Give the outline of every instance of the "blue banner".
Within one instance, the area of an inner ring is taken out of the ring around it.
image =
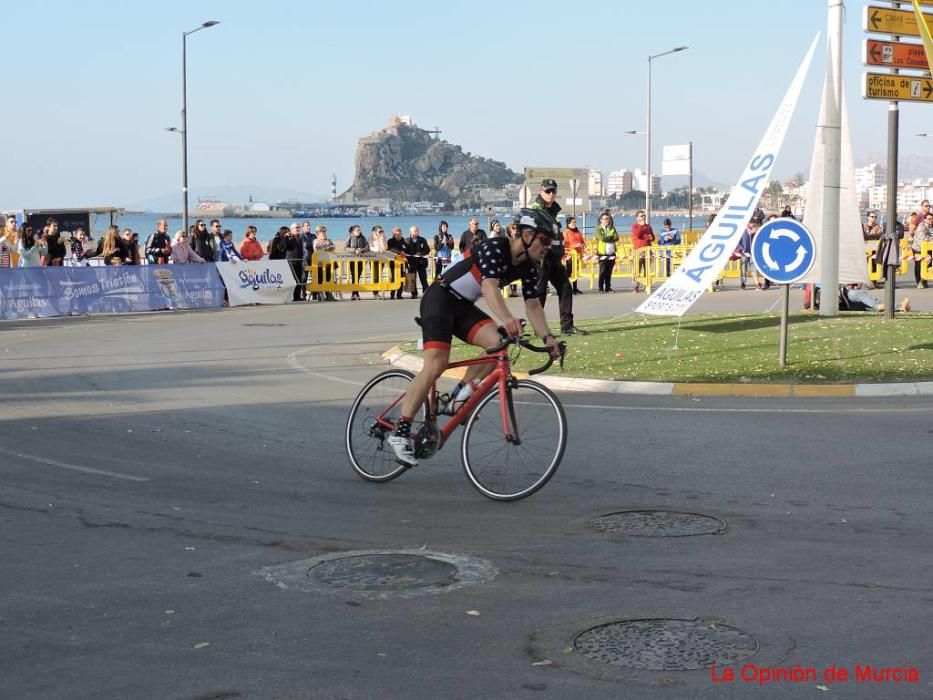
[[[43,267],[0,269],[0,318],[9,319],[64,316],[83,314],[134,312],[167,309],[216,308],[223,305],[224,287],[214,264],[188,264],[181,265],[108,266],[98,267]]]

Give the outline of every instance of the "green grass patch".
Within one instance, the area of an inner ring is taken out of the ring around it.
[[[933,380],[933,314],[898,314],[894,320],[885,320],[881,314],[853,312],[829,320],[810,313],[792,313],[789,318],[786,367],[778,367],[780,314],[699,314],[682,318],[629,316],[611,319],[595,319],[578,323],[589,335],[565,337],[570,348],[564,371],[571,376],[632,381],[792,383],[806,384],[892,382]],[[520,371],[543,364],[542,355],[524,351],[515,366]],[[455,340],[451,358],[460,359],[477,355],[475,348]],[[404,344],[403,351],[417,353],[416,343]]]

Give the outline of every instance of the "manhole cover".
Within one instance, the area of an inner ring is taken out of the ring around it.
[[[590,526],[599,531],[630,536],[651,537],[673,537],[709,534],[718,534],[726,528],[725,522],[715,517],[700,514],[654,510],[644,511],[626,511],[607,514],[590,521]]]
[[[457,568],[450,563],[424,556],[405,554],[372,554],[345,557],[316,564],[309,569],[307,574],[310,580],[332,587],[363,591],[390,590],[402,590],[434,586],[449,586],[457,581]]]
[[[664,619],[646,619],[617,621],[597,626],[580,633],[574,640],[573,647],[588,658],[610,665],[643,670],[695,670],[737,663],[752,656],[758,649],[758,642],[754,637],[739,629],[718,623],[696,620]]]
[[[405,598],[444,592],[493,579],[498,571],[488,562],[470,556],[419,550],[371,550],[334,553],[313,558],[266,567],[254,572],[285,590],[351,595],[372,599]]]

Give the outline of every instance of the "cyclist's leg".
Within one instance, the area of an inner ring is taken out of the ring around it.
[[[421,371],[412,381],[401,403],[400,416],[395,432],[388,440],[389,445],[393,448],[399,461],[412,466],[418,465],[414,453],[413,440],[410,433],[411,419],[426,399],[431,386],[447,368],[456,313],[453,297],[438,285],[434,283],[423,296],[420,306],[421,322],[424,350],[424,363]]]
[[[477,307],[473,306],[469,313],[464,315],[460,323],[455,323],[454,333],[467,342],[482,349],[478,356],[482,357],[486,355],[485,349],[498,345],[501,339],[495,323],[490,317]],[[466,371],[461,383],[465,385],[471,382],[481,382],[494,368],[492,362],[469,366]]]
[[[422,369],[412,381],[401,406],[401,416],[405,418],[411,418],[426,399],[431,386],[443,373],[447,368],[449,361],[450,347],[449,343],[443,348],[439,343],[433,347],[424,347],[424,361]]]

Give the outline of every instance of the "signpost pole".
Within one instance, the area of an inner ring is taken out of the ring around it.
[[[577,194],[579,186],[579,182],[577,178],[571,178],[569,181],[569,185],[571,190],[572,202],[572,215],[575,219],[576,215],[576,202]]]
[[[894,101],[889,103],[888,116],[888,134],[887,179],[886,187],[887,197],[886,215],[887,223],[887,235],[891,237],[890,244],[895,250],[899,251],[900,240],[897,234],[897,181],[898,159],[899,103]],[[893,319],[895,306],[895,279],[897,268],[893,262],[899,262],[899,255],[887,255],[884,261],[885,269],[885,309],[884,314],[886,319]]]
[[[782,308],[780,334],[779,349],[779,367],[786,367],[787,332],[788,326],[789,307],[790,285],[784,284],[782,294]]]
[[[688,231],[692,231],[693,223],[693,175],[694,171],[693,160],[693,145],[691,140],[688,147],[689,149],[689,159],[690,167],[688,189],[688,214],[689,218]]]
[[[530,197],[530,190],[527,184],[522,186],[519,190],[519,200],[521,208],[527,208]]]
[[[787,330],[788,326],[790,285],[800,280],[810,271],[815,259],[815,243],[812,235],[806,227],[795,219],[778,218],[764,225],[752,239],[751,260],[757,270],[767,279],[783,287],[778,364],[783,368],[786,364]],[[825,305],[825,293],[838,297],[836,288],[830,288],[823,284]]]

